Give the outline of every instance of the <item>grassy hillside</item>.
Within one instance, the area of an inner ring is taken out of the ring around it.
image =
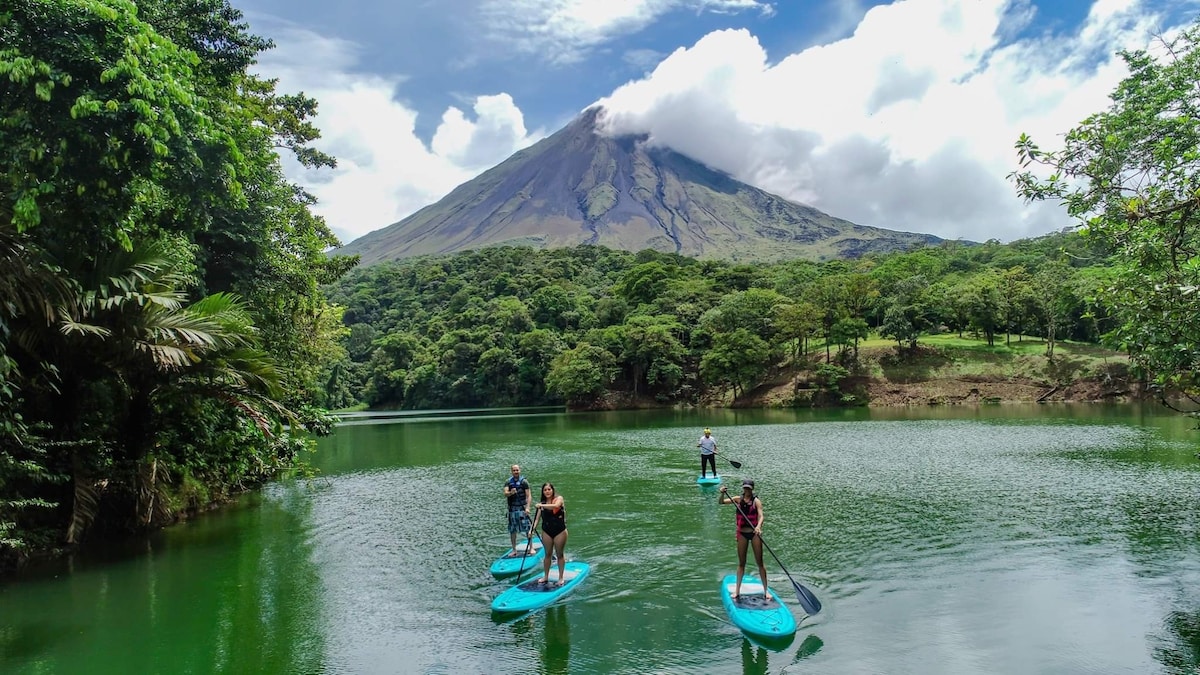
[[[1045,342],[1036,337],[1014,335],[1007,345],[1001,337],[990,348],[982,338],[948,335],[923,336],[916,351],[897,352],[895,341],[874,338],[860,343],[858,367],[843,388],[857,391],[858,401],[872,406],[977,403],[1128,400],[1140,396],[1140,389],[1129,380],[1127,356],[1092,344],[1076,342],[1057,342],[1054,359],[1047,359]],[[816,391],[812,368],[786,373],[747,395],[742,405],[793,405]],[[819,344],[809,356],[823,362],[825,348]]]

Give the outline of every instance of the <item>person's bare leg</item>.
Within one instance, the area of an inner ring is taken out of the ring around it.
[[[548,584],[549,580],[551,564],[551,555],[546,555],[543,560],[543,570],[544,574],[541,583],[544,584]],[[540,535],[544,552],[552,550],[553,539],[544,532]]]
[[[764,600],[769,599],[767,584],[767,579],[763,557],[763,547],[761,537],[755,535],[753,542],[753,548],[761,582]]]
[[[566,529],[554,538],[554,546],[558,561],[559,580],[558,582],[560,586],[564,583],[565,563],[565,546],[568,534]]]
[[[739,535],[735,535],[737,539],[738,559],[739,561],[737,569],[735,591],[732,595],[733,600],[737,600],[740,596],[740,590],[744,574],[747,552],[747,540],[743,537]]]

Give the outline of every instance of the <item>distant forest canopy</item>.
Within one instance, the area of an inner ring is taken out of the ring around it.
[[[858,342],[873,333],[894,340],[899,351],[916,347],[922,335],[939,332],[976,333],[990,343],[1020,334],[1043,336],[1051,355],[1056,340],[1099,342],[1110,328],[1109,311],[1096,293],[1110,278],[1109,251],[1077,233],[1066,232],[1005,244],[994,241],[976,245],[949,242],[908,252],[818,263],[803,260],[751,265],[690,258],[648,250],[632,253],[592,246],[547,250],[517,247],[488,248],[449,256],[413,259],[356,269],[328,289],[330,301],[344,307],[346,358],[332,366],[326,383],[327,407],[335,408],[364,403],[372,407],[418,408],[557,404],[589,406],[613,390],[663,403],[695,402],[716,389],[740,395],[780,369],[829,363],[852,368]]]

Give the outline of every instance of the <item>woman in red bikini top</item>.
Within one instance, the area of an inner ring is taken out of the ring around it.
[[[721,486],[719,500],[719,504],[732,504],[737,508],[736,521],[736,536],[738,556],[738,564],[735,590],[732,596],[735,600],[739,597],[746,564],[747,548],[753,546],[764,598],[769,598],[767,587],[767,580],[763,558],[763,547],[760,533],[765,518],[761,501],[754,492],[755,482],[751,479],[745,479],[742,484],[742,495],[730,498],[727,488]]]

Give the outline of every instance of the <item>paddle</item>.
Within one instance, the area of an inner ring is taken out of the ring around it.
[[[795,580],[759,533],[757,536],[792,584],[800,604],[810,616],[821,611],[822,604],[810,590]],[[742,516],[748,520],[748,518],[738,502],[732,500],[726,489],[722,488],[722,492],[728,498]],[[766,580],[762,580],[765,586]]]
[[[714,453],[720,456],[728,462],[733,468],[738,469],[742,468],[742,463],[726,458],[718,452],[714,450]]]
[[[532,547],[532,534],[536,527],[537,520],[540,515],[540,510],[535,516],[533,521],[527,534],[527,543],[520,563],[517,569],[517,584],[519,585],[521,577],[524,571],[524,562],[528,555],[528,554]]]

